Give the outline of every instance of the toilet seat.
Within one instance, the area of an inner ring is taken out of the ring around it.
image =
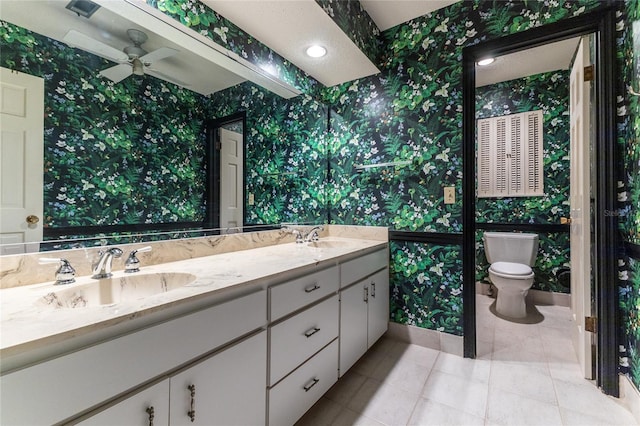
[[[523,277],[521,278],[527,277],[533,273],[532,269],[527,265],[519,263],[505,262],[496,262],[490,265],[490,270],[500,275],[506,276]]]

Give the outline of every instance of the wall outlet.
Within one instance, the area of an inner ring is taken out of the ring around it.
[[[248,203],[251,207],[252,206],[255,204],[255,198],[253,193],[249,193],[248,196]]]
[[[444,187],[444,204],[454,204],[455,202],[455,187]]]

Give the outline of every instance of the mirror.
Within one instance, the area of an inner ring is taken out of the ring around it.
[[[0,66],[44,79],[44,156],[43,211],[35,224],[26,224],[25,219],[32,212],[20,216],[22,230],[41,227],[45,240],[67,237],[74,240],[97,235],[115,235],[208,227],[207,217],[209,172],[207,166],[208,145],[206,122],[242,112],[246,114],[245,139],[245,186],[237,189],[245,203],[244,225],[323,221],[326,216],[325,185],[327,156],[324,141],[328,111],[325,106],[259,70],[256,66],[219,46],[140,1],[96,1],[101,7],[88,19],[65,8],[69,1],[6,1],[0,2],[2,41]],[[124,72],[114,78],[114,68],[127,68],[104,58],[136,43],[154,58],[154,62]],[[91,50],[89,39],[98,40],[92,53],[67,46],[68,42]],[[13,180],[3,176],[2,190]],[[26,184],[27,193],[40,189]],[[2,243],[13,241],[3,236]]]

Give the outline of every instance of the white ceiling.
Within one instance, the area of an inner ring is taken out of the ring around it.
[[[119,16],[103,7],[99,8],[88,20],[65,8],[69,0],[0,0],[0,16],[5,20],[61,42],[68,30],[74,29],[120,50],[132,44],[125,31],[130,28],[139,29],[147,34],[149,38],[142,47],[149,52],[163,46],[169,47],[180,51],[176,55],[154,63],[153,68],[169,76],[175,76],[177,79],[188,83],[187,89],[203,94],[207,94],[230,87],[245,81],[245,79],[210,61],[199,55],[194,54],[176,43]]]
[[[292,63],[328,87],[378,73],[378,69],[324,11],[315,0],[201,0],[208,6]],[[327,48],[327,54],[321,58],[309,58],[304,51],[313,44],[319,44]]]
[[[493,63],[487,66],[476,66],[476,87],[479,87],[503,81],[507,81],[528,76],[552,71],[569,69],[569,68],[581,37],[577,37],[571,39],[560,41],[498,57]]]
[[[383,31],[410,20],[455,3],[460,0],[359,0],[362,6],[381,31]]]

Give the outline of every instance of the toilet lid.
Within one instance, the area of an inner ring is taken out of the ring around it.
[[[511,275],[528,275],[532,273],[532,269],[527,265],[519,263],[505,262],[494,262],[490,267],[494,272]]]

